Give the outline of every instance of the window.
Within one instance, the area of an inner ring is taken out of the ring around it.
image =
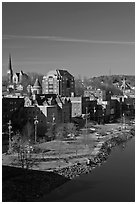
[[[49,85],[53,85],[53,81],[49,81]]]
[[[70,82],[71,81],[67,80],[67,88],[70,88]]]

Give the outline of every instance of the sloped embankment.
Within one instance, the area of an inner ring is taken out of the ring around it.
[[[112,148],[116,146],[117,145],[122,145],[124,149],[124,144],[135,135],[135,134],[134,130],[129,131],[131,132],[127,132],[123,131],[120,135],[119,133],[117,136],[109,138],[109,139],[101,144],[100,147],[95,148],[92,153],[89,157],[88,159],[87,157],[87,162],[79,163],[75,164],[71,166],[59,169],[54,171],[55,172],[66,177],[70,179],[72,179],[82,174],[91,172],[94,168],[100,165],[105,161],[106,161],[111,152]]]

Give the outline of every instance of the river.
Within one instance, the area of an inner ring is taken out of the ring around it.
[[[113,149],[110,156],[109,156],[108,160],[99,167],[95,168],[90,174],[84,174],[66,183],[58,188],[52,192],[47,196],[45,201],[78,202],[135,202],[135,138],[133,138],[126,143],[124,149],[122,146],[118,146]]]

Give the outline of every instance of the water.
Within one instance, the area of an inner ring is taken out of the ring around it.
[[[53,201],[76,202],[135,202],[135,139],[133,138],[125,144],[125,148],[118,146],[114,148],[112,152],[107,161],[102,165],[93,170],[90,174],[85,174],[61,186],[50,194],[46,201]]]

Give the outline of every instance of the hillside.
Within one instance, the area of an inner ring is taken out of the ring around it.
[[[135,76],[131,75],[112,75],[110,76],[102,76],[90,78],[86,78],[82,79],[80,77],[75,79],[76,93],[76,95],[82,95],[87,86],[92,86],[94,88],[99,88],[103,90],[112,91],[112,94],[121,94],[121,91],[112,84],[117,82],[120,86],[122,83],[122,79],[124,79],[125,78],[127,83],[131,85],[131,86],[135,86]]]
[[[75,78],[75,86],[76,94],[77,96],[82,95],[83,95],[84,91],[85,90],[87,86],[91,86],[94,88],[99,88],[103,90],[112,91],[113,94],[121,94],[121,91],[115,87],[113,83],[119,83],[120,86],[122,82],[123,77],[124,78],[126,78],[126,82],[132,86],[135,86],[135,76],[131,75],[113,75],[109,76],[104,76],[94,77],[90,78],[84,77],[84,79],[83,79],[76,77]],[[38,78],[39,78],[40,83],[42,84],[42,79],[43,75],[42,74],[34,73],[27,73],[29,77],[28,76],[28,81],[25,81],[21,84],[25,87],[25,91],[28,84],[29,84],[33,85],[37,77]],[[8,77],[4,76],[2,78],[2,83],[3,89],[8,83],[7,78]]]

